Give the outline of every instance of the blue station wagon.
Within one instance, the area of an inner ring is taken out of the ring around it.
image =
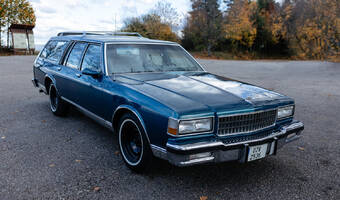
[[[34,76],[32,82],[42,92],[49,95],[50,109],[54,115],[63,116],[67,114],[68,107],[72,105],[96,121],[112,130],[118,137],[119,146],[123,160],[130,169],[137,171],[148,169],[154,157],[164,159],[177,166],[187,166],[196,164],[231,161],[248,162],[276,154],[278,149],[287,143],[300,138],[304,125],[293,118],[295,108],[294,100],[284,95],[236,80],[209,73],[183,48],[178,44],[173,42],[154,40],[142,37],[137,33],[93,32],[63,32],[50,39],[36,59],[33,66]]]

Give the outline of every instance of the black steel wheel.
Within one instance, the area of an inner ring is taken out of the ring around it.
[[[68,106],[67,103],[62,100],[58,94],[58,93],[54,85],[55,84],[51,84],[49,90],[50,108],[53,114],[57,115],[58,116],[64,116],[66,115],[68,110]]]
[[[140,172],[147,170],[151,162],[152,154],[148,140],[147,140],[145,132],[139,121],[137,117],[127,112],[120,120],[119,127],[119,143],[120,151],[124,161],[128,167],[135,171]]]

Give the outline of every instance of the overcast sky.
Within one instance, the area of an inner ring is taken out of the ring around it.
[[[140,15],[149,12],[147,11],[154,7],[158,0],[88,0],[29,0],[34,8],[37,20],[36,21],[36,26],[34,29],[35,39],[35,43],[39,45],[46,43],[49,38],[56,35],[58,32],[65,31],[93,30],[106,31],[114,31],[115,27],[115,15],[116,17],[116,25],[117,29],[121,28],[124,18]],[[191,7],[190,0],[168,0],[179,12],[185,14]]]
[[[122,26],[124,19],[130,17],[136,17],[146,13],[155,6],[155,4],[160,0],[29,0],[34,8],[37,20],[36,21],[36,26],[34,30],[35,38],[35,42],[38,46],[46,43],[50,37],[55,36],[58,32],[65,31],[78,31],[82,30],[105,31],[115,31],[115,17],[116,19],[116,27],[118,31]],[[177,10],[181,16],[184,16],[191,8],[190,0],[165,0],[172,4]]]

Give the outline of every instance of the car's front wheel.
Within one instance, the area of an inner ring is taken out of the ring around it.
[[[147,170],[151,163],[152,159],[152,154],[149,143],[146,137],[146,134],[138,119],[133,114],[127,113],[120,119],[119,128],[119,143],[120,151],[124,161],[129,168],[137,172],[142,172]]]
[[[58,116],[64,116],[66,115],[68,110],[68,106],[66,102],[61,99],[54,85],[55,84],[51,84],[49,88],[49,94],[50,104],[50,108],[53,114],[57,115]]]

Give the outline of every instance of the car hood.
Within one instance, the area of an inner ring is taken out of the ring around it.
[[[234,110],[257,109],[264,109],[276,107],[281,105],[293,103],[293,100],[283,95],[249,84],[220,76],[205,72],[164,72],[162,73],[135,73],[119,75],[115,75],[114,79],[146,95],[151,97],[168,106],[180,114],[194,114],[214,112],[229,112]]]

